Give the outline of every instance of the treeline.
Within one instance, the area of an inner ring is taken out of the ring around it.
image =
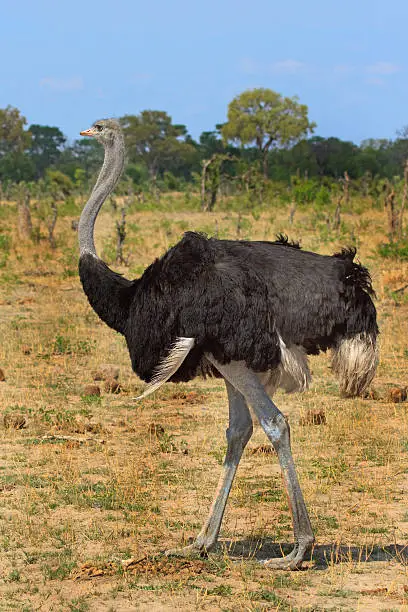
[[[116,222],[116,261],[124,263],[123,246],[126,235],[126,214],[134,210],[182,207],[193,210],[212,211],[215,207],[238,211],[237,235],[241,235],[247,213],[257,216],[261,208],[285,207],[292,225],[298,212],[307,208],[312,211],[314,226],[322,232],[348,235],[344,213],[356,213],[375,208],[385,211],[384,234],[390,241],[381,246],[381,255],[408,259],[407,231],[404,216],[408,206],[408,128],[401,131],[394,140],[368,140],[358,145],[335,138],[322,138],[313,134],[316,125],[309,120],[307,107],[294,98],[286,98],[268,88],[244,91],[230,102],[225,123],[201,134],[197,141],[192,138],[185,125],[173,123],[172,118],[164,111],[147,110],[119,118],[126,140],[128,160],[125,172],[115,191],[115,196],[109,199],[111,210],[121,216]],[[59,216],[71,215],[73,229],[102,161],[104,148],[94,139],[80,138],[71,143],[57,126],[29,124],[17,108],[0,109],[0,202],[16,204],[19,238],[35,241],[47,240],[52,248],[56,247],[55,230]],[[0,226],[0,242],[9,244],[9,238]],[[0,205],[0,214],[9,214],[13,207]]]
[[[245,92],[233,100],[229,106],[227,122],[201,134],[198,141],[191,138],[185,125],[174,124],[167,112],[150,110],[120,118],[125,134],[128,151],[127,177],[138,190],[153,184],[168,190],[180,190],[194,182],[199,190],[205,181],[204,190],[218,189],[221,175],[248,188],[261,177],[265,180],[280,181],[290,184],[295,177],[323,180],[340,179],[346,171],[352,181],[379,178],[392,180],[403,174],[405,162],[408,158],[408,131],[404,130],[393,140],[367,140],[359,145],[334,137],[326,138],[312,135],[316,125],[309,121],[307,107],[299,103],[296,98],[284,98],[272,90],[259,89]],[[0,110],[0,181],[4,184],[45,180],[51,176],[67,187],[71,184],[87,187],[101,163],[103,152],[98,142],[82,138],[70,143],[58,126],[30,124],[17,108],[9,107]]]

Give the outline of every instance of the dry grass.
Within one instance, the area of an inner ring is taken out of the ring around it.
[[[407,385],[408,304],[403,295],[392,294],[408,277],[408,266],[375,258],[374,247],[383,239],[381,213],[346,218],[346,228],[340,237],[319,233],[308,215],[299,216],[293,228],[286,228],[286,215],[246,219],[247,237],[269,239],[278,231],[286,231],[292,238],[301,238],[303,247],[329,253],[358,234],[360,259],[373,271],[381,329],[381,365],[374,385],[377,392],[367,399],[341,400],[325,356],[312,360],[314,384],[304,395],[277,395],[277,402],[290,420],[294,453],[318,542],[307,572],[270,572],[256,562],[292,541],[290,518],[275,454],[268,453],[263,433],[257,428],[239,470],[226,514],[219,550],[208,559],[188,562],[165,560],[159,552],[187,541],[197,533],[209,507],[225,448],[226,396],[220,381],[200,381],[166,388],[139,405],[131,400],[142,386],[131,371],[124,341],[100,322],[88,306],[76,276],[76,237],[69,217],[59,220],[58,249],[54,253],[44,245],[19,244],[13,229],[13,210],[1,222],[12,234],[12,249],[6,266],[0,269],[0,366],[6,378],[0,384],[2,415],[0,433],[0,529],[1,561],[0,610],[111,611],[146,610],[394,610],[407,609],[407,554],[404,547],[408,536],[408,458],[407,403],[392,403],[388,398],[389,388]],[[155,215],[146,212],[130,215],[128,243],[130,274],[139,272],[186,230],[196,228],[235,238],[236,215],[181,212]],[[105,361],[120,366],[120,393],[110,393],[101,382],[101,396],[83,395],[84,388],[93,383],[93,373]],[[108,254],[114,222],[105,212],[98,226],[98,248]],[[318,425],[309,415],[325,414]]]

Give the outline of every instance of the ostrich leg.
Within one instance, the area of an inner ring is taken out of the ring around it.
[[[314,537],[308,514],[299,483],[290,447],[290,436],[289,427],[284,417],[266,393],[256,374],[247,368],[244,362],[232,362],[226,365],[218,364],[212,356],[207,356],[220,373],[242,394],[249,405],[251,405],[262,427],[277,453],[282,471],[285,485],[289,500],[290,509],[292,514],[295,544],[292,552],[284,558],[269,559],[264,562],[269,568],[296,569],[300,568],[304,558],[314,541]]]
[[[229,494],[242,453],[252,434],[253,428],[251,416],[243,396],[226,380],[226,384],[229,403],[229,426],[226,433],[227,441],[227,450],[222,472],[208,518],[193,544],[183,548],[166,551],[166,555],[184,556],[195,555],[200,551],[208,553],[216,544]]]

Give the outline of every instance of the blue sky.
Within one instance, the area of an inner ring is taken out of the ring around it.
[[[245,88],[269,87],[289,96],[296,95],[309,106],[310,118],[317,123],[316,133],[323,136],[336,136],[358,142],[366,138],[393,138],[397,129],[408,123],[408,2],[404,0],[360,0],[336,2],[317,0],[293,0],[279,3],[272,0],[176,0],[114,1],[2,0],[0,7],[1,30],[0,43],[0,108],[10,104],[19,108],[31,123],[57,125],[71,138],[97,118],[138,112],[147,108],[167,111],[177,123],[185,123],[193,137],[225,120],[228,102]]]

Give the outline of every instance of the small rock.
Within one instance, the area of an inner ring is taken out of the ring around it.
[[[317,425],[326,424],[326,416],[324,410],[308,410],[305,415],[299,419],[299,424],[304,426],[307,425]]]
[[[26,427],[26,419],[24,415],[16,413],[6,413],[3,418],[4,427],[8,429],[18,429],[16,430],[22,429]]]
[[[117,380],[111,379],[109,379],[105,381],[104,390],[109,393],[113,393],[117,394],[121,392],[121,388],[120,384]]]
[[[92,385],[88,385],[84,386],[83,391],[83,395],[86,396],[100,396],[101,392],[99,386],[90,384]]]
[[[25,345],[22,345],[21,349],[23,353],[23,354],[28,355],[32,354],[31,353],[31,347],[29,345],[23,344]]]
[[[110,364],[101,364],[98,369],[93,372],[93,377],[94,381],[118,380],[120,371],[118,367],[114,365]]]
[[[75,231],[78,230],[79,222],[80,221],[75,219],[71,221],[71,229]]]
[[[394,403],[401,403],[406,401],[407,399],[407,388],[402,388],[397,387],[390,389],[388,395],[388,400]]]
[[[0,381],[4,381],[6,380],[4,371],[0,368]]]

